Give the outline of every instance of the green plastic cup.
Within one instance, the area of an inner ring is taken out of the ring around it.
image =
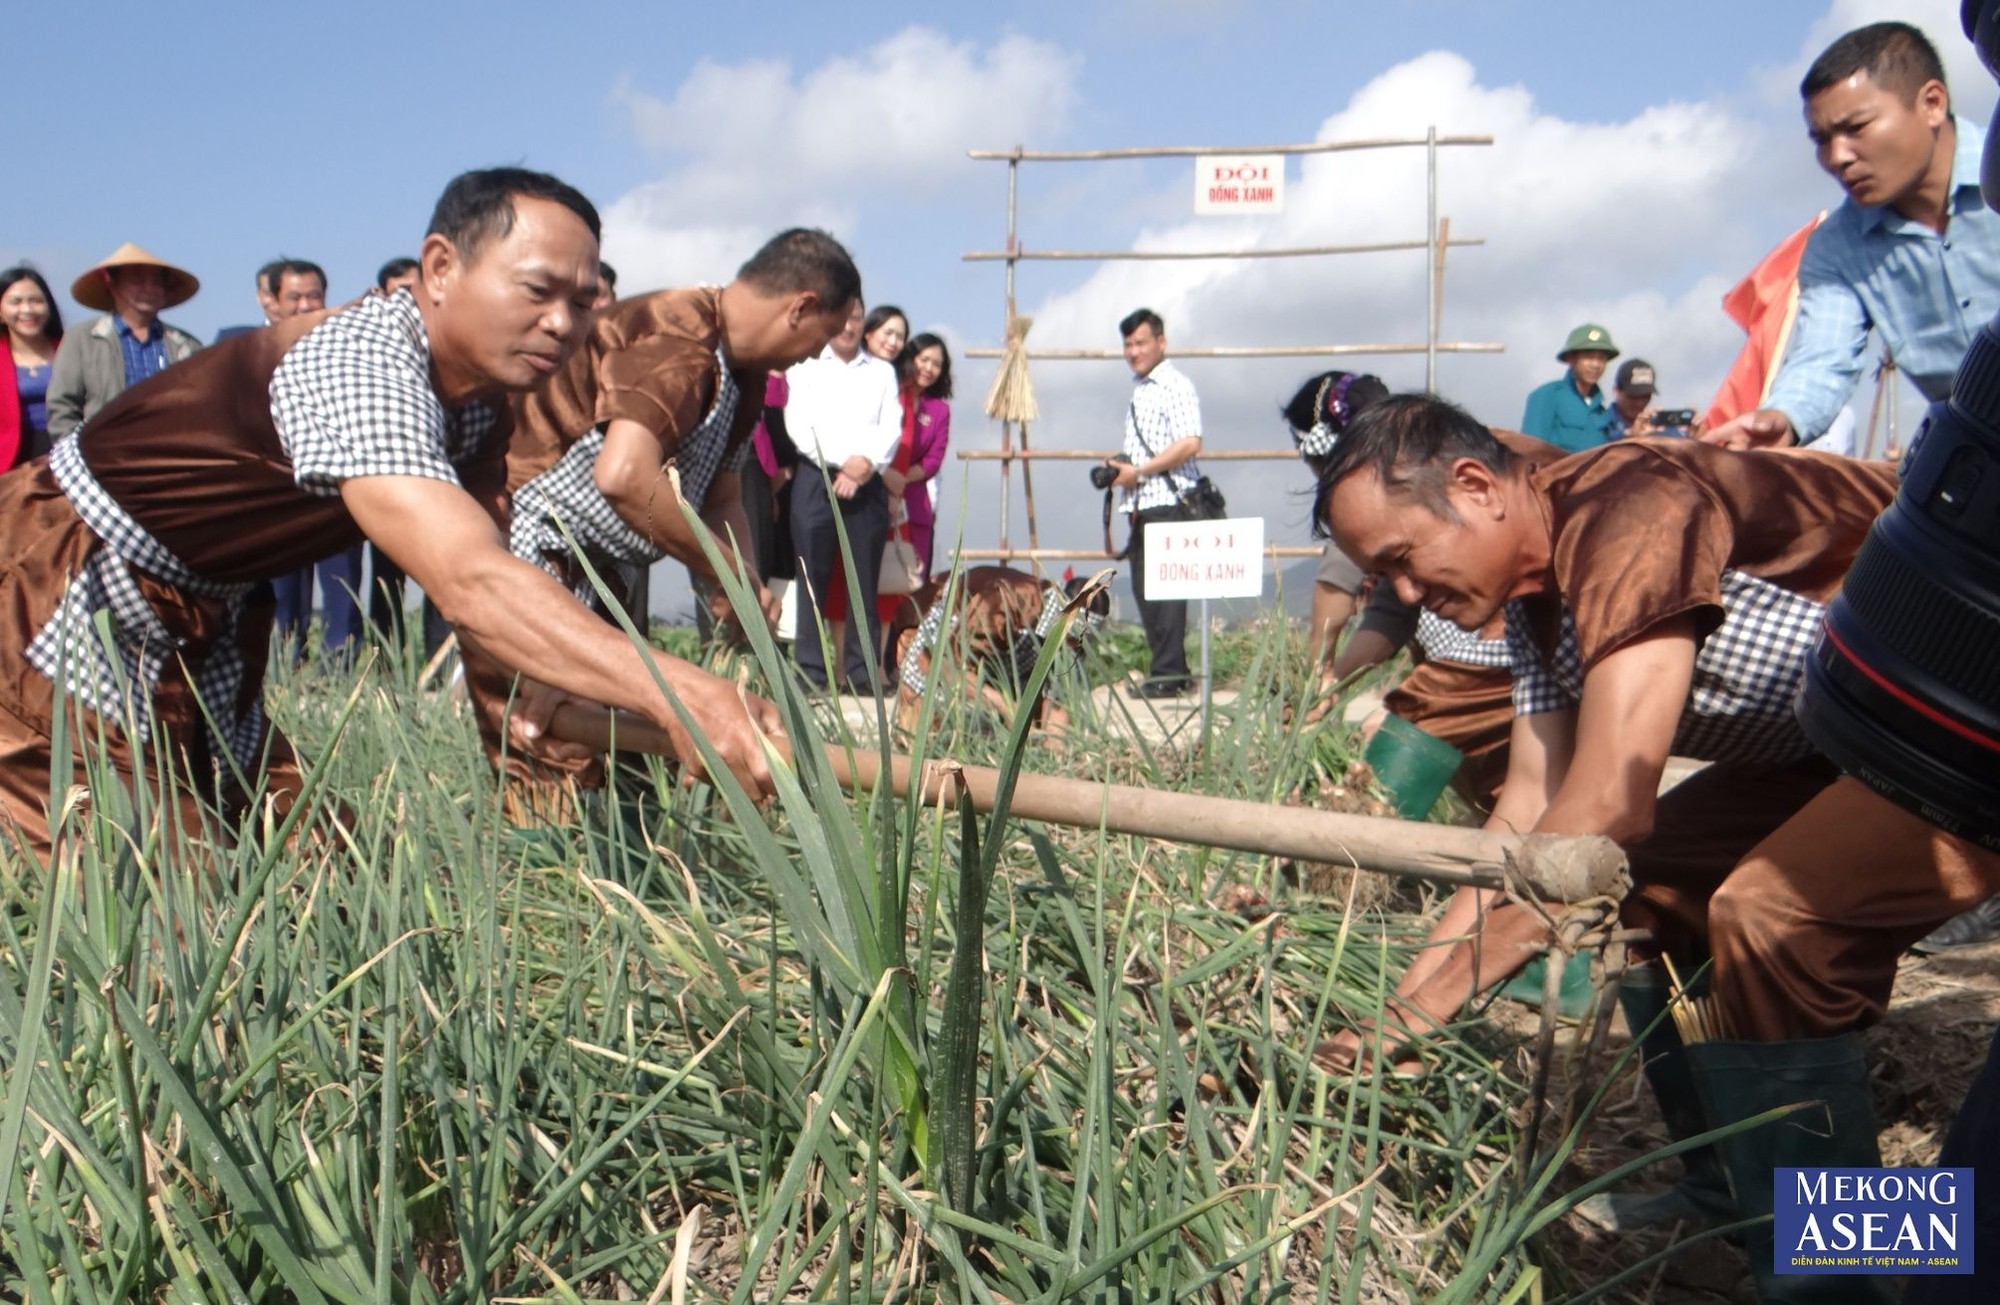
[[[1579,1019],[1590,1012],[1594,992],[1590,955],[1578,953],[1565,961],[1558,997],[1559,1012],[1564,1018]],[[1521,973],[1500,988],[1499,995],[1537,1009],[1542,1008],[1549,957],[1543,955],[1532,958]]]
[[[1388,791],[1400,816],[1415,820],[1426,817],[1464,760],[1461,751],[1425,732],[1395,714],[1387,715],[1364,749],[1363,758],[1384,788]]]

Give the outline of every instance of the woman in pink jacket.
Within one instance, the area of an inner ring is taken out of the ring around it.
[[[949,444],[951,383],[951,360],[944,340],[927,331],[911,338],[897,361],[904,415],[903,436],[892,463],[883,475],[893,506],[898,499],[907,507],[911,539],[924,566],[924,579],[931,579],[936,515],[936,481]]]

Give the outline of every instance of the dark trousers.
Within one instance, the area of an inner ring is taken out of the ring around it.
[[[363,554],[366,544],[357,544],[316,563],[315,570],[320,588],[324,647],[330,651],[344,649],[358,642],[363,630],[363,620],[356,599],[363,589]]]
[[[422,607],[422,619],[426,660],[437,655],[439,650],[454,633],[453,628],[444,618],[433,602],[426,595]]]
[[[740,475],[741,501],[749,529],[749,549],[760,577],[768,583],[772,579],[789,575],[792,561],[789,514],[789,485],[782,491],[776,490],[760,464],[753,457],[747,461]]]
[[[879,476],[872,477],[851,500],[831,495],[830,477],[810,462],[803,462],[793,482],[792,541],[797,576],[822,618],[840,549],[836,513],[846,535],[851,561],[846,573],[862,597],[858,604],[850,602],[842,659],[842,677],[854,691],[868,692],[871,685],[864,649],[873,649],[880,657],[880,617],[875,598],[889,521],[886,490]],[[825,687],[829,681],[823,646],[807,620],[803,600],[793,656],[804,678],[814,687]]]
[[[295,662],[301,655],[313,608],[313,569],[305,568],[297,572],[271,579],[274,604],[272,642],[274,647],[289,645],[285,654]]]
[[[369,624],[374,625],[393,648],[400,646],[405,575],[391,560],[364,542],[319,562],[315,567],[321,594],[324,644],[329,651],[357,646]],[[366,585],[366,606],[356,603]],[[372,561],[372,578],[367,574]]]
[[[399,567],[371,543],[367,548],[372,567],[369,604],[370,618],[391,648],[401,649],[405,619],[406,575]]]
[[[1186,600],[1149,601],[1145,592],[1145,565],[1144,538],[1146,525],[1158,522],[1176,522],[1186,519],[1177,504],[1141,510],[1131,515],[1131,533],[1127,557],[1132,587],[1150,650],[1149,675],[1154,680],[1187,681],[1190,677],[1185,648],[1187,616]]]

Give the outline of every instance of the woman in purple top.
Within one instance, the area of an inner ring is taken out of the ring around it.
[[[931,576],[936,515],[936,480],[946,455],[950,431],[951,361],[945,341],[928,331],[910,339],[898,361],[904,416],[904,436],[891,467],[882,474],[892,499],[900,499],[908,510],[912,541],[923,563],[926,580]]]
[[[43,276],[32,268],[22,265],[0,271],[0,365],[0,470],[13,467],[49,451],[46,398],[55,353],[63,332],[59,308]]]

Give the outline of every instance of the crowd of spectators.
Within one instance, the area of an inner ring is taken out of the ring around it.
[[[901,600],[932,578],[936,559],[937,479],[950,444],[952,361],[949,346],[936,332],[913,333],[902,309],[881,305],[865,316],[857,299],[853,325],[815,358],[769,374],[757,400],[761,414],[742,481],[750,558],[763,579],[804,577],[809,631],[814,608],[850,653],[834,683],[860,688],[873,682],[860,647],[867,640],[879,676],[888,658],[881,631]],[[67,349],[58,299],[39,270],[24,264],[0,272],[0,349],[0,469],[47,454],[52,440],[71,432],[129,385],[167,369],[203,347],[195,337],[159,317],[201,289],[195,276],[129,243],[81,275],[71,289],[75,302],[104,313],[73,329]],[[391,560],[365,540],[272,580],[275,646],[295,663],[312,650],[309,628],[317,612],[321,650],[337,654],[353,650],[371,630],[400,646],[407,579]],[[252,284],[262,321],[221,329],[215,343],[327,308],[329,284],[323,267],[307,259],[279,256],[257,269]],[[366,296],[388,296],[416,287],[418,260],[398,256],[382,264]],[[860,590],[869,597],[860,620],[849,622],[848,586],[830,508],[838,503]],[[424,650],[434,654],[450,632],[427,598],[423,602]],[[899,540],[916,562],[882,588],[881,557]],[[828,684],[815,639],[806,639],[798,654],[809,685]],[[593,313],[616,303],[616,269],[601,261]],[[715,588],[699,584],[703,632],[711,632]],[[643,577],[631,589],[638,610],[645,611]]]
[[[795,659],[809,689],[849,688],[863,692],[888,688],[893,668],[883,631],[901,603],[931,578],[936,556],[937,482],[950,442],[952,368],[949,347],[937,333],[911,333],[907,313],[888,303],[867,311],[857,298],[842,329],[819,354],[768,378],[764,414],[743,472],[743,499],[750,512],[753,552],[767,572],[794,579]],[[888,550],[898,547],[915,565],[883,566]],[[822,646],[814,621],[824,622],[829,636]],[[839,665],[828,667],[826,649],[832,649]],[[842,558],[853,559],[851,579]]]

